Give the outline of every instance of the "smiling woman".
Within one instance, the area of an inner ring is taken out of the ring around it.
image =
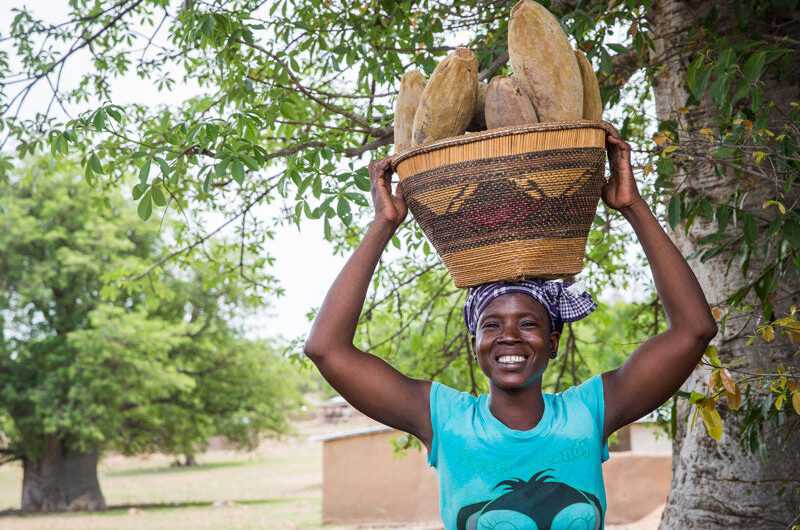
[[[717,329],[705,298],[692,271],[639,194],[630,166],[630,148],[614,131],[605,139],[612,174],[601,196],[608,207],[618,210],[630,223],[645,251],[670,327],[641,344],[621,367],[594,377],[560,394],[542,393],[542,375],[556,354],[563,323],[584,318],[597,307],[589,295],[575,285],[535,279],[511,283],[489,284],[471,287],[463,313],[475,356],[489,383],[489,395],[472,396],[435,382],[408,378],[380,359],[353,346],[353,338],[370,280],[381,254],[407,213],[402,187],[391,193],[391,158],[371,163],[370,171],[375,220],[333,284],[314,323],[305,350],[325,378],[355,407],[380,422],[417,436],[428,450],[428,462],[436,469],[440,484],[440,511],[446,529],[602,529],[606,504],[601,465],[608,457],[607,439],[611,433],[657,408],[678,389],[694,368]]]

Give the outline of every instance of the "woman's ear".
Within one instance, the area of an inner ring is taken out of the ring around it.
[[[473,358],[477,361],[476,341],[476,340],[475,336],[471,336],[470,339],[471,347],[473,354]]]
[[[560,333],[556,331],[551,331],[550,336],[550,350],[551,354],[556,354],[558,350],[560,335]]]

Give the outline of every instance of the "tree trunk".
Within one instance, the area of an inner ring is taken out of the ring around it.
[[[21,510],[31,512],[72,511],[100,510],[106,507],[105,503],[97,478],[97,453],[71,453],[65,451],[62,441],[48,435],[45,440],[45,456],[38,460],[23,460],[23,477]]]
[[[787,528],[796,516],[800,502],[800,446],[796,432],[790,440],[781,443],[767,435],[766,449],[771,465],[765,465],[759,456],[742,451],[739,441],[741,414],[739,418],[722,403],[718,406],[723,419],[724,433],[718,442],[710,438],[700,420],[695,424],[693,432],[689,432],[687,419],[691,410],[687,399],[678,399],[678,429],[673,445],[673,473],[671,490],[660,529],[748,529]],[[660,0],[654,3],[649,16],[656,39],[655,59],[664,67],[655,75],[654,85],[658,121],[676,120],[682,140],[702,128],[716,129],[713,119],[719,112],[707,96],[687,113],[678,112],[678,107],[687,107],[688,91],[684,82],[688,66],[694,55],[685,35],[691,26],[701,32],[701,20],[715,4],[721,14],[713,30],[721,35],[728,34],[734,15],[731,1],[710,1]],[[746,347],[747,336],[755,328],[762,311],[754,298],[756,306],[752,312],[728,319],[724,331],[714,340],[723,363],[745,359],[737,368],[748,371],[773,370],[779,365],[800,367],[800,359],[791,357],[796,349],[781,336],[770,343],[758,340]],[[681,150],[695,157],[676,173],[676,182],[682,190],[705,192],[712,203],[720,202],[733,191],[737,183],[734,174],[716,175],[710,159],[710,143],[705,140],[681,145]],[[714,304],[721,302],[752,278],[743,278],[735,263],[726,275],[728,253],[703,263],[696,259],[691,264],[710,302]],[[772,78],[765,79],[765,99],[775,100],[785,107],[800,97],[799,62],[796,53],[786,76],[779,82]],[[685,256],[698,248],[697,239],[716,231],[716,221],[698,218],[687,233],[680,224],[671,236]],[[776,315],[784,315],[800,289],[800,281],[793,276],[779,285],[775,308]],[[698,367],[682,389],[706,394],[710,372]],[[760,209],[763,198],[754,190],[748,197],[748,209],[766,217],[772,212]]]

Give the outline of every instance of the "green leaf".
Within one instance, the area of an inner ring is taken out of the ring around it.
[[[89,161],[93,172],[99,174],[104,174],[104,171],[102,165],[98,156],[93,152],[90,157]]]
[[[151,165],[151,160],[147,160],[140,168],[139,173],[139,179],[140,183],[144,185],[147,184],[148,179]]]
[[[154,157],[154,159],[160,167],[162,174],[164,178],[168,178],[171,171],[171,169],[169,165],[163,158],[159,157]]]
[[[702,55],[698,55],[690,64],[687,70],[686,79],[685,77],[686,83],[693,95],[698,99],[706,87],[700,90],[698,81],[702,72],[710,70],[704,68],[704,58]]]
[[[326,240],[331,241],[332,239],[332,232],[330,223],[328,217],[325,217],[324,222],[324,236]]]
[[[608,47],[609,48],[617,53],[624,54],[628,52],[627,48],[623,45],[615,43],[611,43],[607,44]]]
[[[673,230],[680,222],[682,217],[682,212],[681,195],[673,195],[670,200],[668,206],[668,223]]]
[[[718,227],[718,232],[720,233],[724,232],[729,222],[731,215],[731,210],[729,206],[723,205],[719,205],[715,212],[715,216],[717,221]]]
[[[600,72],[607,74],[611,74],[612,69],[613,65],[611,57],[605,49],[601,49],[599,55],[600,62],[599,67]]]
[[[345,225],[349,225],[352,219],[351,209],[349,201],[344,198],[339,198],[336,209],[336,213]]]
[[[745,83],[740,83],[740,86],[739,86],[731,100],[731,105],[736,103],[750,92],[752,85]]]
[[[91,187],[95,186],[94,185],[94,177],[93,172],[91,166],[91,165],[88,160],[85,166],[85,172],[84,176],[86,184]]]
[[[766,56],[766,52],[756,52],[750,56],[743,66],[742,71],[743,75],[748,81],[753,82],[759,78],[765,65]]]
[[[217,177],[221,178],[225,173],[231,160],[230,158],[226,158],[214,164],[214,172]]]
[[[699,403],[705,400],[706,396],[703,394],[699,393],[695,391],[692,391],[689,397],[690,403],[695,404]]]
[[[670,180],[674,177],[675,173],[675,169],[673,161],[667,157],[661,157],[657,163],[657,169],[660,179]]]
[[[151,196],[153,201],[156,205],[161,207],[166,206],[166,201],[163,192],[158,184],[154,184],[151,188]]]
[[[100,131],[104,129],[106,122],[106,115],[105,111],[101,108],[94,114],[93,120],[93,124],[96,129]]]
[[[208,193],[208,192],[210,188],[213,177],[215,173],[210,169],[209,169],[206,174],[205,179],[204,179],[202,188],[204,193]]]
[[[730,91],[730,79],[728,75],[722,75],[724,76],[719,76],[711,86],[710,91],[712,99],[717,107],[722,107]]]
[[[244,169],[243,164],[241,160],[236,158],[231,161],[231,171],[233,179],[240,185],[242,185],[244,178]]]
[[[118,123],[122,123],[122,114],[120,111],[113,107],[108,107],[105,109],[109,117],[110,117],[115,121]]]
[[[743,215],[743,228],[745,240],[748,246],[753,247],[756,243],[758,235],[758,231],[753,214],[748,212]]]
[[[692,93],[696,99],[700,99],[705,92],[710,78],[711,72],[711,68],[706,67],[699,72],[696,84],[694,86],[692,89]]]
[[[148,186],[141,184],[137,184],[133,187],[132,192],[132,196],[133,200],[139,200],[146,190]]]
[[[137,209],[137,213],[141,219],[146,221],[152,214],[152,208],[151,195],[149,189],[142,197]]]
[[[354,175],[354,181],[357,187],[361,190],[365,192],[370,192],[370,183],[368,178],[357,172]]]
[[[727,48],[721,52],[718,58],[717,63],[720,67],[726,68],[736,62],[736,54],[733,48]]]
[[[240,153],[238,156],[247,167],[252,171],[258,170],[258,162],[252,157],[244,153]]]
[[[728,147],[724,147],[717,150],[713,155],[714,158],[719,159],[729,158],[734,156],[736,154],[737,150],[733,148]]]

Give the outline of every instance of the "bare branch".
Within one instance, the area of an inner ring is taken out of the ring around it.
[[[506,48],[506,50],[494,59],[486,69],[480,71],[477,78],[481,81],[491,78],[495,73],[498,70],[508,62],[509,58],[509,54]]]

